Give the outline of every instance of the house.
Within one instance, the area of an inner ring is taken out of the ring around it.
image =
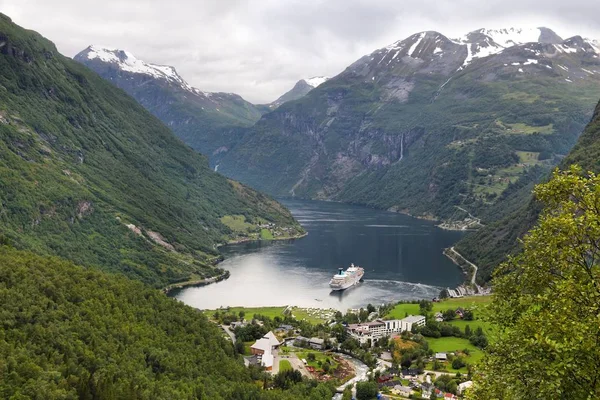
[[[453,394],[451,393],[445,393],[443,398],[445,399],[443,400],[455,400],[459,399]]]
[[[405,376],[417,376],[419,375],[419,371],[416,369],[403,369],[402,371],[402,375]]]
[[[383,375],[378,378],[377,377],[377,382],[380,383],[386,382],[392,380],[393,378],[393,376],[388,374],[389,375]]]
[[[462,319],[464,316],[464,310],[460,308],[458,308],[455,312],[455,313],[457,317]]]
[[[436,353],[435,355],[435,359],[439,361],[447,361],[447,354],[445,353]]]
[[[233,331],[234,330],[239,327],[241,328],[242,327],[246,326],[246,322],[244,321],[238,321],[240,322],[234,321],[236,322],[231,322],[230,327]]]
[[[297,336],[294,341],[294,345],[300,347],[304,347],[308,345],[309,339],[305,337],[301,336]]]
[[[407,397],[411,396],[412,390],[410,387],[401,385],[395,385],[392,390],[393,393]]]
[[[309,339],[308,343],[311,348],[318,350],[322,350],[324,347],[324,339],[314,337]]]
[[[457,392],[462,395],[466,389],[470,388],[473,384],[473,382],[471,381],[465,381],[467,382],[460,383],[457,387]]]
[[[436,322],[442,322],[444,321],[443,314],[441,312],[437,312],[434,317],[435,317]]]

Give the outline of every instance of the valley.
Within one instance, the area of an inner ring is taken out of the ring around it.
[[[56,0],[51,7],[7,0],[6,8],[17,19],[54,32],[58,44],[0,14],[0,399],[75,399],[360,400],[412,398],[460,400],[600,397],[600,318],[600,102],[600,41],[585,37],[600,31],[559,18],[569,35],[563,37],[546,26],[465,31],[502,18],[447,16],[454,24],[437,24],[429,9],[416,19],[392,13],[395,4],[343,2],[343,10],[327,4],[234,3],[176,2],[166,7],[143,0],[71,5]],[[403,38],[381,48],[381,38]]]

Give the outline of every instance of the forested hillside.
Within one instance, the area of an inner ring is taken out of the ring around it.
[[[200,312],[167,297],[158,291],[126,278],[82,268],[58,258],[42,257],[0,245],[0,380],[0,399],[229,399],[233,400],[254,399],[300,399],[329,400],[333,394],[328,386],[304,383],[297,384],[286,391],[276,390],[264,391],[252,381],[260,378],[260,373],[246,368],[230,343],[222,339],[222,332]]]
[[[255,225],[268,220],[292,234],[302,230],[288,211],[273,200],[239,184],[230,182],[210,169],[206,159],[185,145],[167,128],[134,100],[82,65],[59,54],[54,45],[38,34],[18,27],[6,16],[0,15],[0,235],[1,242],[42,254],[58,255],[84,265],[122,273],[155,286],[217,274],[209,262],[218,255],[216,245],[240,235],[221,222],[223,217],[238,216]]]
[[[364,56],[338,75],[312,90],[299,100],[286,103],[261,118],[232,149],[214,156],[220,171],[254,187],[279,195],[338,200],[398,211],[429,218],[461,221],[471,213],[487,224],[511,211],[510,206],[525,196],[516,189],[528,188],[560,161],[572,147],[592,114],[592,105],[600,95],[600,49],[596,42],[577,36],[564,40],[548,29],[539,28],[535,37],[524,37],[522,42],[502,42],[502,32],[483,30],[471,32],[462,39],[451,39],[438,32],[421,32]],[[522,30],[509,30],[517,37]]]
[[[489,279],[494,269],[511,254],[517,251],[520,247],[518,240],[534,226],[537,221],[541,211],[541,205],[534,199],[529,190],[529,195],[513,213],[486,227],[477,232],[467,236],[456,245],[456,249],[464,256],[479,267],[478,276],[480,280],[485,281]],[[559,168],[564,170],[574,163],[582,167],[584,171],[600,172],[600,102],[596,108],[592,119],[585,129],[574,148],[560,164]]]

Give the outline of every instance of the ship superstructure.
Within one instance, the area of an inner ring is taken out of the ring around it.
[[[340,267],[337,274],[332,277],[329,284],[332,290],[343,290],[357,284],[362,278],[364,274],[364,269],[351,263],[351,266],[344,271],[344,269]]]

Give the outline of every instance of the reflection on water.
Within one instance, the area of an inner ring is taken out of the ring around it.
[[[225,281],[201,287],[187,288],[172,295],[193,307],[212,309],[222,306],[244,306],[293,305],[308,307],[332,307],[342,310],[371,303],[375,304],[402,299],[429,298],[438,294],[441,287],[454,286],[462,281],[462,273],[442,253],[442,249],[451,245],[461,237],[462,233],[440,230],[433,223],[394,213],[335,203],[293,200],[284,202],[309,233],[307,237],[298,240],[281,242],[254,242],[228,246],[221,248],[226,260],[220,266],[231,271],[231,277]],[[339,266],[347,267],[351,262],[366,268],[364,282],[346,291],[332,293],[327,284]]]

